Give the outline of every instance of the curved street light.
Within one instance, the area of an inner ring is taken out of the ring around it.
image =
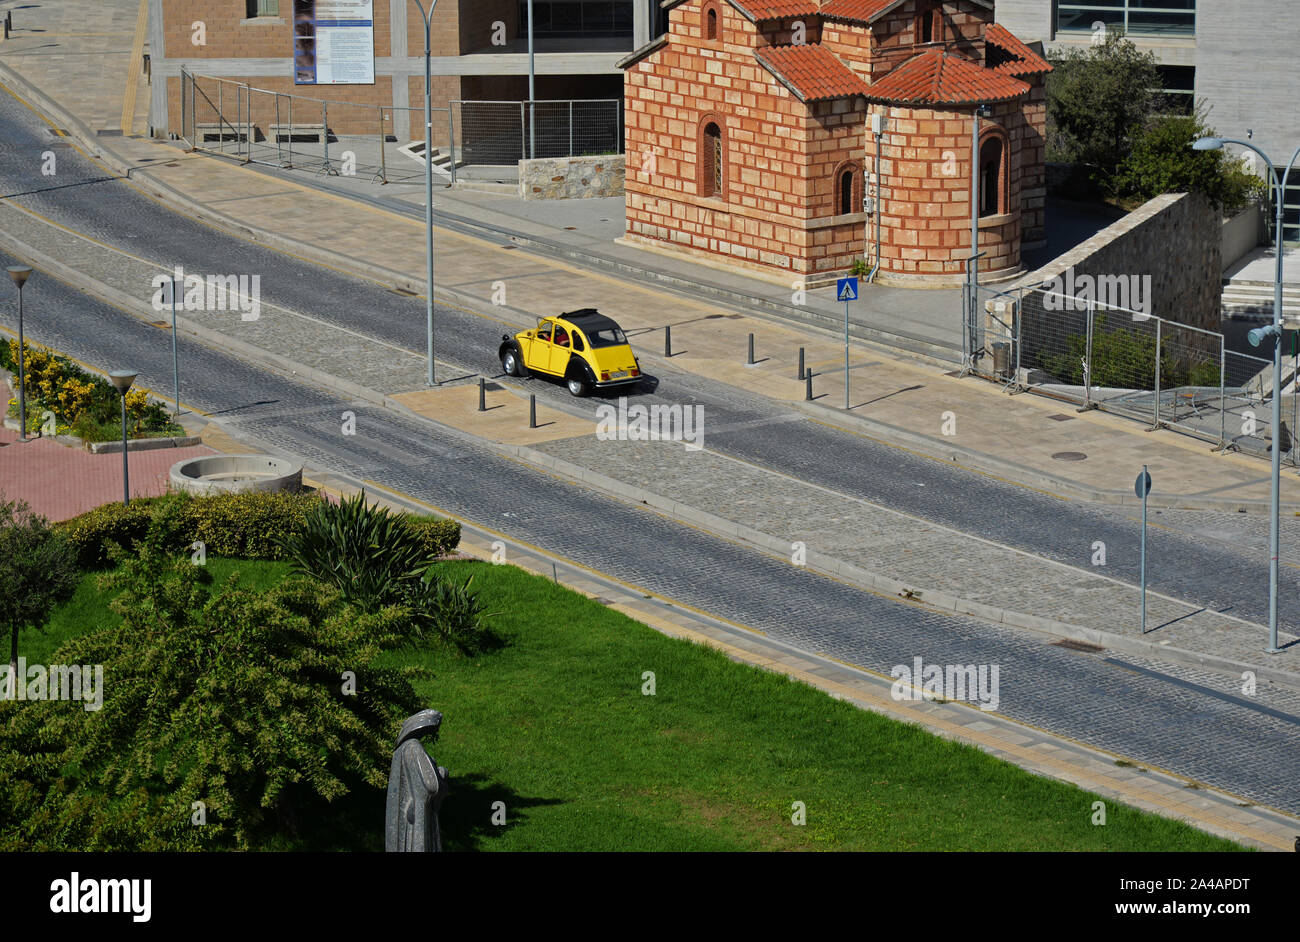
[[[138,373],[128,370],[120,370],[109,373],[110,380],[120,393],[121,404],[123,454],[123,468],[124,506],[129,506],[128,436],[127,430],[126,395],[137,377]]]
[[[1255,347],[1271,337],[1274,341],[1271,464],[1269,643],[1267,653],[1281,653],[1278,644],[1278,592],[1279,570],[1281,385],[1281,363],[1283,327],[1283,229],[1286,185],[1290,172],[1300,154],[1300,147],[1292,156],[1283,173],[1279,175],[1276,167],[1264,152],[1248,141],[1207,136],[1191,142],[1192,149],[1199,151],[1221,150],[1227,143],[1250,149],[1265,161],[1276,189],[1276,257],[1273,324],[1249,332],[1248,339]]]
[[[433,243],[433,187],[432,183],[431,110],[431,18],[438,0],[432,0],[427,11],[422,0],[413,0],[419,9],[424,22],[425,42],[425,84],[424,88],[425,104],[425,139],[426,239],[427,346],[427,386],[435,386],[434,339],[434,266]],[[454,152],[449,155],[454,166],[455,158]]]

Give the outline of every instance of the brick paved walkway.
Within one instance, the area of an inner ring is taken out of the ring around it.
[[[17,432],[0,428],[0,493],[7,498],[24,500],[38,513],[54,521],[69,519],[103,504],[122,500],[122,459],[120,454],[94,455],[86,451],[45,440],[32,440],[25,444],[19,443]],[[132,497],[158,496],[167,492],[168,471],[174,463],[188,458],[215,454],[211,448],[195,447],[129,452],[130,488]]]

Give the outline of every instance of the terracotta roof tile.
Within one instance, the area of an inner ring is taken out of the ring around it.
[[[821,10],[822,15],[829,18],[868,23],[872,17],[895,4],[898,0],[826,0],[822,3]]]
[[[805,44],[762,48],[755,51],[755,58],[803,101],[816,101],[868,93],[867,83],[841,61],[835,54],[819,44]]]
[[[817,15],[820,11],[819,0],[731,0],[733,5],[754,22],[792,17]]]
[[[934,49],[927,51],[907,61],[870,85],[865,94],[870,101],[917,105],[957,105],[1006,101],[1028,93],[1031,86],[1015,78],[981,66],[969,60]]]
[[[985,36],[986,42],[994,45],[1015,58],[1011,61],[995,66],[994,71],[1010,75],[1029,75],[1049,72],[1053,70],[1052,66],[1031,48],[1000,24],[990,24],[986,29]]]

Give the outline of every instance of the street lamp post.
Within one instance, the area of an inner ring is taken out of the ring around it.
[[[1279,571],[1281,384],[1283,302],[1283,232],[1285,191],[1290,172],[1300,154],[1300,148],[1294,153],[1281,176],[1269,157],[1248,141],[1204,137],[1192,142],[1193,149],[1200,151],[1221,150],[1226,143],[1242,146],[1256,153],[1265,161],[1276,189],[1275,253],[1276,257],[1273,324],[1250,331],[1248,337],[1253,346],[1258,346],[1269,336],[1274,340],[1271,462],[1270,564],[1269,619],[1269,646],[1266,653],[1278,653],[1278,593]]]
[[[978,259],[981,254],[978,247],[978,228],[980,191],[979,170],[979,149],[980,119],[992,116],[992,110],[988,105],[980,104],[973,109],[971,165],[971,260],[968,273],[969,285],[969,302],[968,321],[971,326],[977,321],[978,302]],[[972,328],[968,326],[963,328],[964,333]],[[971,350],[972,357],[976,351]]]
[[[530,140],[528,158],[536,158],[535,147],[535,65],[533,0],[528,0],[527,5],[528,29],[529,83],[529,122]]]
[[[438,0],[431,0],[427,13],[422,0],[414,0],[424,21],[425,41],[425,144],[426,234],[427,349],[427,386],[436,386],[434,355],[434,266],[433,243],[433,198],[431,128],[431,18]],[[455,158],[454,152],[449,155],[454,166]]]
[[[173,359],[175,415],[178,419],[181,414],[181,406],[179,396],[179,377],[177,335],[177,318],[178,294],[183,283],[173,277],[171,284],[171,306],[172,310],[171,327],[171,335]]]
[[[19,300],[18,309],[18,324],[19,398],[19,407],[20,441],[26,442],[26,435],[25,370],[23,312],[23,287],[32,273],[32,269],[27,266],[12,266],[7,269],[8,273],[18,289]]]
[[[138,374],[127,370],[120,370],[110,373],[110,379],[120,394],[121,404],[123,454],[123,470],[124,506],[129,506],[129,482],[127,418],[125,398]]]

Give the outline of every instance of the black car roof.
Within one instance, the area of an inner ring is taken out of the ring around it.
[[[583,309],[561,314],[558,316],[571,322],[585,331],[592,331],[611,328],[618,329],[618,324],[607,316],[601,314],[595,309]]]

